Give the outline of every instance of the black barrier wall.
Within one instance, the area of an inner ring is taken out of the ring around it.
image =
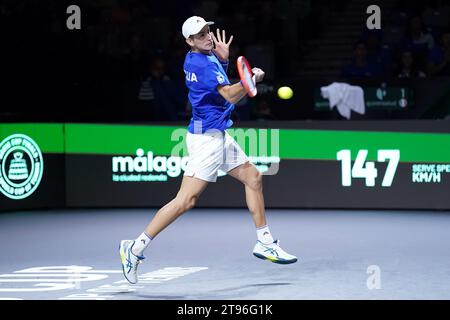
[[[263,175],[265,201],[267,208],[316,208],[393,209],[450,209],[450,128],[447,121],[374,121],[340,122],[327,121],[323,122],[283,122],[263,123],[242,123],[229,131]],[[27,161],[26,152],[19,148],[16,156],[5,143],[14,135],[23,134],[33,139],[42,150],[44,167],[39,186],[28,196],[18,200],[7,196],[5,190],[0,195],[1,210],[14,210],[23,208],[68,207],[160,207],[175,197],[181,183],[184,166],[188,160],[184,143],[185,127],[169,125],[59,124],[60,139],[46,124],[0,124],[2,167],[1,185],[4,190],[9,184],[18,188],[31,176],[31,156]],[[244,187],[230,176],[220,176],[215,184],[211,182],[198,201],[198,207],[246,207]]]

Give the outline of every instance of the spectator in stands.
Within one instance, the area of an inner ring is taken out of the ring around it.
[[[430,75],[445,76],[450,76],[450,29],[447,29],[442,32],[441,43],[437,46],[433,48],[428,57],[428,71]]]
[[[355,44],[354,49],[354,57],[351,63],[344,67],[342,73],[344,77],[351,78],[378,77],[382,75],[382,70],[380,66],[369,62],[367,55],[367,48],[365,43],[360,40]]]
[[[145,79],[142,81],[139,94],[139,100],[154,100],[154,90],[152,86],[152,81],[165,81],[170,80],[169,76],[165,72],[165,61],[161,58],[157,57],[157,58],[152,59],[149,65],[149,69],[145,76]]]
[[[172,37],[170,49],[167,55],[167,61],[168,73],[172,79],[182,80],[181,86],[184,87],[185,73],[182,71],[186,52],[185,44],[184,46],[182,35],[177,31]]]
[[[410,21],[406,39],[403,44],[403,47],[412,50],[416,57],[416,61],[419,65],[423,65],[428,54],[430,50],[434,49],[435,42],[433,37],[431,33],[427,32],[423,24],[421,16],[414,16]]]
[[[370,65],[376,66],[376,69],[381,71],[384,75],[387,72],[391,65],[392,61],[390,49],[386,46],[383,46],[382,41],[382,34],[377,30],[373,30],[375,31],[370,30],[366,35],[365,41],[367,50],[367,60]]]
[[[129,43],[121,60],[121,64],[119,68],[123,69],[122,74],[123,78],[128,77],[128,79],[134,79],[139,78],[148,66],[148,58],[149,54],[144,45],[144,41],[142,37],[138,34],[133,34],[130,38]]]
[[[141,106],[147,107],[149,110],[149,114],[153,114],[152,116],[154,119],[164,121],[177,119],[177,97],[181,94],[177,94],[174,84],[166,72],[166,62],[160,57],[154,57],[150,63],[148,72],[144,78],[140,85],[138,100],[141,102]]]
[[[408,50],[404,50],[401,54],[400,62],[399,66],[399,70],[397,74],[398,79],[399,78],[425,78],[426,76],[425,72],[421,71],[418,67],[416,62],[412,51]]]

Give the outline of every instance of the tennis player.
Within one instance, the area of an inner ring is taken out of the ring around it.
[[[219,169],[245,184],[246,202],[256,227],[257,240],[252,253],[259,258],[282,264],[296,263],[297,258],[281,249],[278,240],[274,240],[266,220],[262,187],[262,175],[249,160],[238,144],[225,130],[233,125],[230,116],[235,104],[247,94],[241,82],[231,85],[226,73],[228,65],[229,47],[234,37],[232,35],[227,43],[225,31],[217,29],[215,36],[208,27],[213,24],[196,15],[187,19],[182,26],[182,33],[190,47],[184,62],[185,82],[189,90],[189,99],[192,105],[192,116],[186,137],[186,142],[189,158],[180,189],[175,198],[159,210],[140,236],[134,240],[121,240],[119,248],[124,277],[131,283],[137,283],[137,266],[144,259],[143,252],[151,242],[160,232],[181,215],[195,206],[196,202],[209,183],[216,181]],[[258,68],[252,68],[257,83],[264,79],[264,72]]]

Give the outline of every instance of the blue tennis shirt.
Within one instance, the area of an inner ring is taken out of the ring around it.
[[[188,129],[189,132],[194,133],[203,133],[209,129],[213,129],[223,131],[232,126],[233,122],[230,117],[235,105],[230,103],[220,95],[217,89],[217,85],[231,85],[226,73],[228,62],[220,62],[214,54],[209,55],[189,51],[186,56],[184,63],[184,70],[186,77],[185,82],[189,92],[188,96],[192,107],[192,117]]]

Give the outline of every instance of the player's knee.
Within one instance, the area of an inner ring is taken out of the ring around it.
[[[256,169],[256,171],[251,177],[249,180],[248,186],[252,189],[255,190],[261,190],[262,188],[262,174],[258,171]]]
[[[190,197],[189,198],[187,203],[187,207],[189,211],[191,209],[196,205],[198,198],[198,196],[194,195]]]
[[[190,195],[185,197],[184,197],[182,201],[182,210],[183,212],[187,211],[191,209],[196,205],[198,198],[198,196],[196,195]]]

